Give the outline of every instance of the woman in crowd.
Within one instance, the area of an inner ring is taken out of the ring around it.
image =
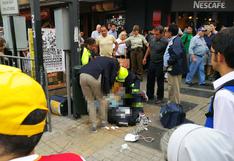
[[[123,31],[119,34],[119,38],[116,40],[118,44],[120,44],[117,51],[116,54],[116,58],[126,58],[127,48],[126,43],[122,43],[121,45],[120,43],[125,41],[127,36],[127,33],[124,31]]]

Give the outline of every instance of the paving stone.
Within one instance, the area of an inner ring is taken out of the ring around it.
[[[127,143],[131,149],[121,152],[121,145],[126,143],[123,139],[126,134],[133,131],[136,127],[121,127],[117,130],[109,130],[98,129],[98,133],[92,133],[89,131],[88,116],[82,116],[81,119],[73,120],[67,117],[64,117],[52,115],[52,132],[46,132],[35,150],[38,154],[47,155],[62,152],[71,152],[81,154],[88,161],[164,161],[161,151],[159,149],[159,142],[162,135],[167,129],[164,129],[161,125],[159,119],[159,114],[160,106],[158,105],[144,103],[144,110],[146,114],[152,122],[149,127],[148,133],[141,133],[144,135],[154,136],[155,140],[152,144],[143,142],[143,140],[133,143]],[[183,84],[181,99],[187,113],[187,118],[199,124],[204,124],[205,119],[204,115],[207,110],[206,106],[209,102],[209,98],[212,93],[211,87],[203,88],[195,86],[189,87]],[[144,90],[146,86],[146,80],[140,85]],[[165,84],[165,97],[168,97],[167,88],[167,84]]]

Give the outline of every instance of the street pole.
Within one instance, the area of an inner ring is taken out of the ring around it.
[[[70,72],[71,70],[70,65],[71,67],[70,63],[71,59],[70,56],[70,52],[68,50],[64,50],[66,62],[66,80],[67,92],[68,108],[68,117],[71,118],[72,118],[72,112],[71,97],[71,81]]]
[[[79,25],[78,24],[78,4],[79,4],[78,0],[72,0],[72,3],[69,3],[69,12],[70,26],[69,24],[70,28],[70,36],[71,52],[71,66],[73,67],[77,65],[80,65],[80,59],[79,52],[77,52],[78,46],[78,41],[75,41],[75,37],[74,36],[76,28],[78,30]],[[79,36],[78,34],[77,36]],[[77,38],[78,40],[78,37]]]
[[[13,56],[18,56],[17,51],[17,46],[16,42],[15,29],[13,16],[9,16],[10,26],[11,35],[12,39],[13,52]],[[20,64],[18,63],[21,63],[16,61],[16,60],[13,60],[13,62],[14,66],[19,67]]]
[[[30,0],[31,14],[32,20],[32,26],[34,42],[35,60],[36,80],[41,84],[45,91],[46,86],[45,85],[44,67],[43,64],[43,57],[42,40],[41,28],[40,11],[40,1],[38,0]]]
[[[71,3],[69,3],[69,9],[70,29],[70,37],[71,51],[70,55],[71,63],[72,71],[71,69],[72,82],[73,102],[73,117],[76,118],[80,118],[81,116],[84,112],[82,109],[84,104],[83,97],[81,89],[78,84],[79,84],[79,80],[76,79],[78,74],[75,69],[75,67],[80,66],[78,67],[79,69],[81,64],[80,57],[80,52],[79,48],[78,39],[79,34],[78,32],[75,39],[74,35],[76,31],[77,33],[79,30],[79,22],[78,22],[80,18],[79,15],[79,1],[77,0],[71,0]],[[74,30],[78,29],[77,30],[77,31]]]
[[[48,94],[48,88],[47,73],[44,67],[43,60],[42,38],[41,29],[40,9],[40,1],[38,0],[30,0],[31,14],[32,28],[33,32],[34,46],[34,50],[35,54],[34,58],[35,62],[35,66],[36,80],[40,83],[46,94],[48,109],[49,107],[49,102],[48,104],[49,99]],[[51,115],[49,110],[47,117],[47,130],[51,131],[52,130],[51,125]]]

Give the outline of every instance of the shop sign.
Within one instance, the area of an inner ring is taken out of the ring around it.
[[[196,9],[224,9],[226,8],[225,1],[218,1],[220,0],[216,1],[218,0],[214,1],[204,1],[198,0],[200,1],[194,1],[193,8]]]
[[[19,12],[18,0],[0,0],[1,14],[4,15],[17,15]]]
[[[213,11],[218,12],[222,12],[226,11],[233,12],[234,8],[234,0],[172,0],[172,5],[171,11],[174,12],[209,12]]]

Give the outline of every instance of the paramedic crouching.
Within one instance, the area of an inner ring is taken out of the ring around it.
[[[120,67],[120,66],[117,60],[112,58],[106,57],[98,57],[80,69],[80,84],[82,89],[83,95],[84,95],[87,102],[89,117],[92,125],[91,126],[91,131],[96,133],[97,127],[96,110],[95,101],[93,100],[97,99],[99,101],[100,105],[99,110],[101,121],[101,127],[105,127],[107,124],[107,101],[105,97],[110,91],[115,81],[123,82],[125,85],[129,86],[136,82],[137,77],[126,69],[127,68]]]
[[[80,69],[80,84],[82,89],[83,95],[84,95],[87,102],[87,104],[89,115],[90,120],[92,124],[91,127],[91,131],[94,132],[96,131],[97,127],[96,111],[96,107],[94,101],[96,99],[99,101],[100,105],[99,110],[101,121],[101,127],[105,127],[107,124],[107,102],[104,96],[108,94],[110,91],[115,81],[117,75],[120,68],[118,61],[115,59],[107,57],[98,57]]]

